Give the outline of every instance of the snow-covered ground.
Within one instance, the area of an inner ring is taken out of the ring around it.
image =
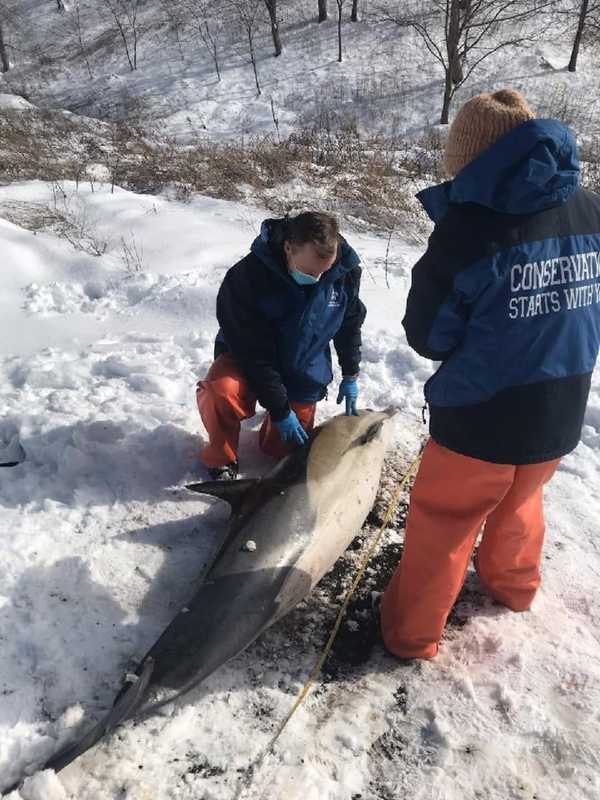
[[[80,723],[102,717],[129,666],[144,653],[185,600],[220,542],[228,512],[223,504],[180,491],[185,481],[204,477],[198,457],[203,435],[193,391],[212,361],[216,291],[227,268],[245,253],[267,210],[197,195],[184,204],[101,185],[98,173],[95,186],[33,182],[0,186],[0,462],[26,459],[17,467],[0,469],[0,792],[25,772],[32,772],[74,735]],[[259,768],[249,772],[306,679],[331,626],[342,580],[334,573],[311,598],[183,701],[145,721],[125,727],[59,775],[36,773],[11,800],[281,800],[559,800],[600,798],[600,598],[600,546],[595,535],[600,512],[600,372],[596,371],[582,442],[548,487],[544,584],[531,613],[516,615],[491,604],[470,573],[436,660],[405,666],[376,648],[366,663],[329,669]],[[344,23],[344,62],[337,64],[335,22],[314,23],[315,0],[282,4],[283,56],[274,60],[268,27],[263,25],[256,39],[262,95],[258,98],[242,34],[229,26],[223,38],[221,83],[216,81],[210,58],[188,30],[178,44],[156,15],[157,3],[146,4],[137,72],[129,72],[118,38],[108,36],[100,3],[83,2],[85,39],[92,76],[77,51],[72,2],[64,15],[49,0],[19,0],[19,23],[3,19],[14,69],[0,77],[0,113],[62,107],[100,118],[139,118],[182,143],[206,136],[218,141],[274,131],[273,111],[282,137],[304,125],[356,125],[361,133],[422,133],[439,118],[443,76],[413,32],[376,19],[364,0],[359,24]],[[395,232],[386,263],[387,236],[343,229],[364,260],[363,296],[367,304],[360,402],[365,406],[401,405],[389,475],[417,450],[425,431],[421,423],[422,387],[433,366],[409,350],[400,324],[412,265],[420,253],[413,230]],[[458,95],[456,103],[478,91],[508,85],[523,89],[536,111],[572,120],[582,138],[598,134],[598,68],[593,51],[584,48],[577,74],[565,72],[572,38],[558,25],[519,48],[501,51],[482,66]],[[242,472],[257,475],[269,465],[256,449],[258,418],[243,426]],[[383,561],[393,562],[404,535],[398,521],[385,537],[383,558],[368,578],[376,583]],[[272,188],[280,198],[307,197],[318,204],[320,188],[306,184]],[[76,248],[51,226],[55,211],[71,222]],[[321,420],[339,411],[332,396],[318,407]],[[356,553],[340,561],[346,580],[355,568]]]
[[[222,534],[227,513],[222,503],[188,495],[176,487],[203,474],[198,458],[203,436],[193,389],[211,363],[216,291],[227,267],[245,253],[265,213],[259,208],[201,197],[186,205],[106,187],[64,186],[72,214],[85,214],[94,236],[107,245],[104,256],[87,256],[50,231],[33,232],[1,219],[2,262],[0,304],[0,454],[27,454],[20,466],[0,470],[0,790],[44,761],[71,737],[81,719],[97,719],[111,703],[127,665],[144,653],[186,598],[193,580],[208,564]],[[425,800],[585,800],[600,797],[600,624],[598,520],[600,516],[600,376],[596,371],[582,445],[565,460],[548,490],[545,582],[531,612],[518,616],[489,603],[471,575],[437,659],[404,667],[377,649],[366,663],[330,679],[309,697],[251,781],[243,782],[248,766],[259,756],[309,672],[326,631],[315,623],[316,600],[305,604],[175,707],[144,722],[129,725],[60,774],[36,774],[21,791],[23,800],[230,800],[234,797],[321,800],[376,800],[404,797]],[[414,453],[424,432],[420,420],[422,385],[433,365],[410,352],[400,325],[415,248],[393,238],[385,275],[386,237],[343,230],[364,260],[363,296],[368,306],[361,385],[362,406],[401,405],[394,441],[399,452]],[[0,207],[38,208],[56,201],[50,185],[33,182],[0,187]],[[243,472],[257,474],[268,464],[255,448],[256,419],[244,427],[241,456]],[[338,411],[332,397],[318,407],[320,420]],[[387,544],[401,541],[401,530],[390,530]],[[127,266],[124,247],[139,256]]]

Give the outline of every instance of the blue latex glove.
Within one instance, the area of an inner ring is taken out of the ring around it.
[[[344,377],[340,385],[337,400],[337,404],[340,404],[345,398],[346,404],[346,409],[345,414],[348,416],[358,416],[358,412],[356,406],[359,391],[358,388],[357,378],[353,377]]]
[[[302,426],[295,412],[291,409],[289,413],[283,420],[274,423],[281,435],[284,442],[295,443],[301,446],[310,440],[308,435]]]

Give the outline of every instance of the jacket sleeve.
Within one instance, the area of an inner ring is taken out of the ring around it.
[[[290,408],[286,390],[277,367],[277,357],[275,341],[269,322],[256,307],[254,290],[243,267],[242,261],[227,273],[218,293],[217,300],[217,316],[227,348],[235,359],[260,403],[271,414],[273,421],[279,421],[286,416]]]
[[[334,337],[334,345],[343,375],[348,376],[356,375],[360,368],[362,340],[361,329],[366,316],[366,308],[359,296],[361,273],[360,267],[355,267],[349,274],[347,278],[347,285],[349,293],[349,298],[344,319],[340,328]]]
[[[412,277],[403,324],[409,345],[420,355],[433,360],[442,361],[446,360],[460,344],[464,336],[468,320],[467,308],[454,288],[454,280],[460,268],[458,264],[453,263],[451,248],[444,243],[445,238],[437,226],[429,239],[427,251],[412,269]]]

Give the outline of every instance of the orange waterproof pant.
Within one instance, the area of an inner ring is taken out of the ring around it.
[[[256,413],[257,399],[232,356],[228,354],[222,354],[213,363],[205,380],[198,382],[196,395],[199,411],[208,434],[209,442],[202,452],[202,460],[207,467],[219,467],[236,460],[238,448],[241,421],[253,417]],[[282,458],[295,447],[284,442],[275,426],[267,413],[259,433],[259,445],[262,451],[275,458]],[[290,405],[297,415],[304,429],[309,433],[314,427],[316,403],[299,403],[291,401]]]
[[[476,569],[483,586],[496,600],[515,611],[525,611],[530,607],[541,581],[540,566],[545,527],[543,512],[543,487],[556,471],[559,460],[523,466],[501,465],[463,456],[447,449],[430,440],[424,451],[422,462],[411,494],[403,557],[382,597],[381,612],[382,635],[387,649],[401,658],[430,658],[436,655],[439,641],[449,613],[461,589],[478,534],[484,525],[483,536],[476,556]]]

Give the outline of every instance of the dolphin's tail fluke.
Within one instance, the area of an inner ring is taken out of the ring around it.
[[[153,671],[154,663],[152,658],[147,658],[142,666],[140,673],[135,682],[127,689],[119,695],[109,714],[77,742],[61,751],[50,759],[45,765],[43,769],[52,769],[57,772],[61,770],[92,747],[102,738],[109,733],[122,722],[134,714],[144,698]]]
[[[116,701],[107,716],[98,723],[79,740],[60,751],[48,760],[41,769],[50,769],[59,772],[92,747],[106,735],[116,728],[119,724],[133,715],[144,699],[152,674],[154,666],[153,658],[146,658],[140,669],[139,676],[130,686],[119,694]],[[1,791],[8,793],[20,787],[21,781],[8,788]]]

